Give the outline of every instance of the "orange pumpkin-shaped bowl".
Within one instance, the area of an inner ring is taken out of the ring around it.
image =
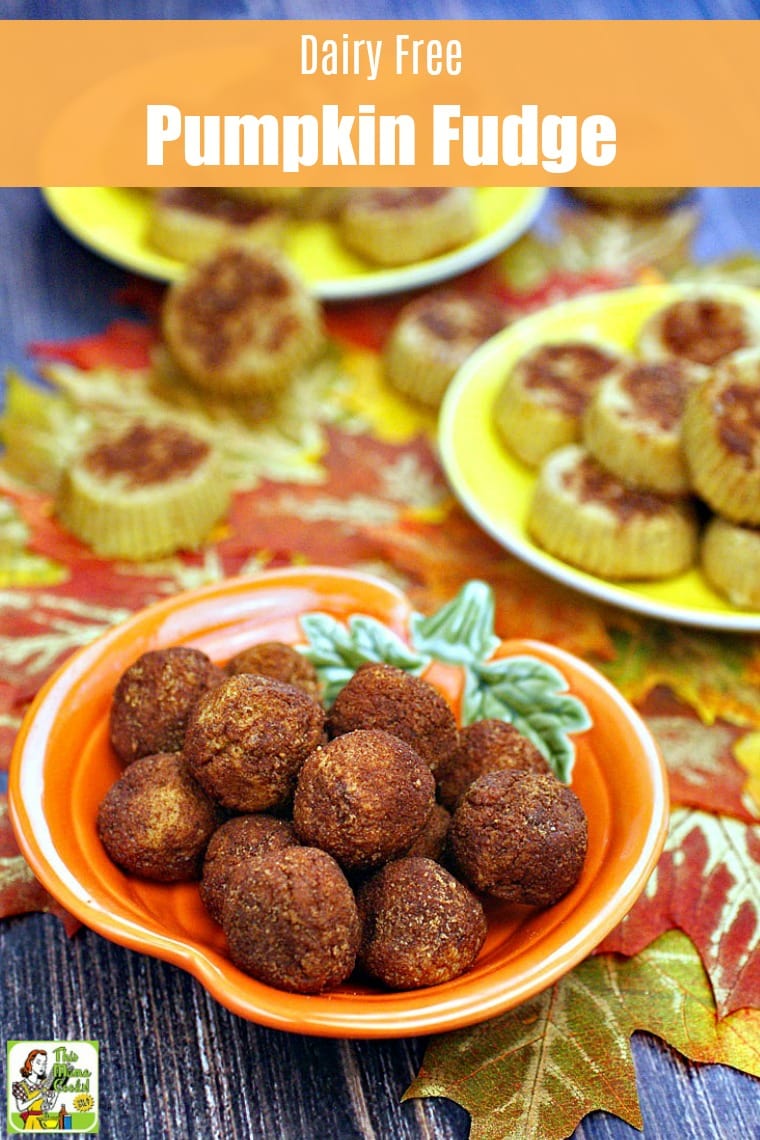
[[[660,753],[640,717],[599,673],[565,651],[534,641],[505,641],[496,647],[495,658],[531,656],[559,670],[570,693],[586,707],[591,725],[575,736],[572,785],[585,807],[589,826],[588,854],[580,881],[556,906],[540,911],[497,904],[487,906],[489,933],[477,961],[465,974],[447,983],[406,992],[389,992],[351,981],[326,994],[305,996],[273,989],[238,970],[227,956],[223,932],[204,911],[195,882],[169,885],[135,879],[120,870],[107,856],[96,833],[97,806],[121,770],[108,742],[108,720],[112,694],[120,674],[144,651],[175,645],[195,645],[220,663],[256,641],[275,639],[303,644],[303,616],[318,613],[345,624],[355,614],[367,615],[404,642],[409,636],[412,606],[399,590],[373,577],[336,569],[312,567],[266,572],[249,579],[229,580],[170,598],[141,611],[74,654],[42,688],[23,723],[13,753],[9,789],[10,814],[21,850],[39,880],[63,907],[89,927],[117,943],[176,964],[193,974],[214,998],[240,1016],[271,1027],[322,1036],[392,1037],[444,1031],[494,1017],[546,988],[590,953],[631,907],[649,877],[664,843],[668,817],[667,781]],[[450,663],[433,662],[424,673],[459,710],[463,685],[462,669]]]

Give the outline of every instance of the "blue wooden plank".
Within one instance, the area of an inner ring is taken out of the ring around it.
[[[760,13],[760,5],[749,0],[563,0],[439,0],[435,2],[428,0],[3,0],[0,11],[4,18],[25,19],[447,19],[733,19],[755,19]]]

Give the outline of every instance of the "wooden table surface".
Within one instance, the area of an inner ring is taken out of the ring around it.
[[[399,1101],[417,1071],[426,1046],[424,1039],[365,1041],[318,1039],[262,1028],[237,1018],[212,1000],[195,980],[179,969],[114,945],[84,928],[70,939],[56,917],[32,915],[0,922],[0,1024],[6,1039],[98,1039],[101,1044],[102,1135],[117,1139],[206,1137],[247,1138],[421,1140],[426,1137],[460,1140],[469,1134],[469,1116],[454,1103],[443,1100]],[[125,275],[73,242],[50,217],[35,189],[0,191],[0,362],[28,366],[24,348],[31,340],[53,340],[91,333],[119,314],[113,298]],[[265,0],[261,3],[165,0],[116,2],[41,0],[23,4],[5,0],[2,15],[13,18],[189,18],[432,17],[463,18],[618,17],[755,18],[757,8],[747,0],[701,3],[690,0],[631,0],[623,5],[569,0],[560,11],[531,0],[519,5],[491,0],[453,0],[433,6],[416,0]],[[746,1140],[760,1136],[758,1081],[725,1067],[692,1065],[651,1036],[636,1034],[633,1041],[646,1140]],[[696,246],[703,256],[749,246],[760,253],[760,190],[704,190],[705,221]],[[575,1132],[577,1138],[620,1140],[641,1134],[616,1118],[600,1113],[587,1117]]]
[[[401,1095],[418,1070],[425,1046],[424,1039],[377,1041],[323,1040],[266,1029],[239,1019],[214,1002],[194,979],[178,969],[114,945],[84,928],[69,939],[56,917],[34,914],[0,923],[0,1023],[7,1039],[98,1039],[101,1043],[101,1073],[106,1135],[122,1139],[211,1136],[308,1140],[322,1136],[420,1140],[432,1136],[460,1140],[468,1135],[469,1117],[460,1107],[443,1099],[400,1103]],[[23,346],[36,339],[56,340],[100,330],[118,311],[113,297],[125,275],[78,245],[57,226],[35,190],[0,190],[0,360],[29,368]],[[636,1035],[633,1043],[647,1140],[740,1140],[758,1136],[758,1081],[725,1067],[691,1065],[652,1037]],[[727,249],[759,247],[760,190],[703,190],[705,220],[697,244],[703,257]],[[579,1126],[576,1137],[622,1139],[638,1133],[615,1117],[595,1113]]]

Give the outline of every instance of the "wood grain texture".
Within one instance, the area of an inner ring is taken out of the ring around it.
[[[99,1039],[103,1134],[120,1140],[180,1140],[215,1135],[230,1140],[317,1140],[466,1140],[470,1117],[455,1104],[442,1098],[401,1102],[402,1094],[416,1072],[424,1051],[424,1039],[373,1042],[320,1039],[261,1028],[234,1016],[214,1002],[193,978],[172,966],[115,946],[85,928],[69,940],[56,918],[37,915],[0,925],[0,1020],[6,1039]],[[757,1135],[758,1081],[720,1066],[692,1066],[652,1037],[636,1035],[634,1045],[646,1140],[750,1140]],[[576,1129],[575,1140],[625,1140],[642,1135],[612,1116],[595,1112]]]

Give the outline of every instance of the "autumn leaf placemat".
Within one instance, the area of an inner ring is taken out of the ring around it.
[[[135,610],[157,599],[206,582],[277,566],[312,562],[368,570],[399,584],[422,614],[438,611],[471,578],[487,579],[495,594],[495,630],[500,637],[535,637],[560,645],[596,665],[640,709],[662,747],[670,778],[672,811],[667,847],[647,888],[628,916],[590,958],[538,997],[492,1021],[429,1041],[421,1071],[405,1095],[451,1097],[471,1112],[473,1140],[554,1140],[569,1136],[586,1113],[601,1109],[641,1127],[630,1036],[646,1030],[694,1061],[725,1064],[760,1077],[760,639],[662,625],[603,607],[543,578],[492,542],[459,507],[448,489],[436,455],[434,418],[392,391],[384,381],[379,351],[404,298],[337,307],[328,311],[329,351],[273,405],[228,404],[198,397],[150,367],[158,287],[134,282],[129,301],[141,300],[146,322],[121,321],[74,343],[30,346],[46,385],[19,373],[8,376],[2,431],[8,447],[0,471],[0,768],[6,767],[21,718],[37,689],[68,654]],[[52,512],[53,493],[63,465],[91,425],[158,409],[213,434],[235,490],[231,510],[201,551],[138,564],[99,559],[60,527]],[[503,259],[469,276],[469,289],[497,296],[517,314],[587,290],[614,287],[651,274],[686,273],[694,219],[688,207],[658,224],[591,224],[583,213],[558,218],[559,238],[527,238]],[[18,853],[0,800],[0,917],[50,909],[74,932],[76,925],[37,884]]]

